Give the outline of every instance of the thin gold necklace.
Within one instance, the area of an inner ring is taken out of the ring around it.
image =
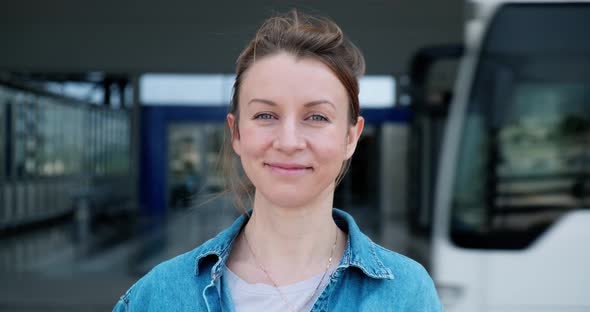
[[[258,260],[254,252],[252,247],[249,242],[247,237],[245,227],[243,231],[243,236],[247,246],[256,264],[264,273],[270,281],[289,310],[290,311],[295,312],[295,310],[286,298],[280,289],[278,285],[271,276],[270,274]],[[303,306],[306,306],[309,301],[314,297],[322,284],[332,263],[333,259],[334,252],[338,241],[338,228],[336,228],[336,232],[335,239],[334,243],[332,247],[329,259],[323,274],[318,284],[310,296],[304,301]]]

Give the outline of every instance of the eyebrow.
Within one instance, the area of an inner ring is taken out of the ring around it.
[[[317,100],[315,101],[308,102],[304,104],[305,107],[309,107],[316,106],[322,104],[326,104],[331,105],[336,110],[336,106],[331,102],[327,100]],[[277,106],[277,103],[274,102],[270,100],[265,99],[253,98],[255,99],[251,99],[248,103],[248,105],[254,102],[258,102],[264,104],[272,106]]]

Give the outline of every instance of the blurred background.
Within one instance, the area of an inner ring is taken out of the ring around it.
[[[236,57],[266,17],[292,8],[333,18],[364,53],[368,72],[361,82],[360,103],[366,125],[350,170],[336,191],[335,206],[352,213],[365,233],[381,245],[418,260],[433,276],[448,311],[526,311],[589,311],[590,270],[588,192],[590,149],[590,45],[583,32],[590,29],[589,3],[446,0],[442,1],[165,1],[110,1],[88,2],[68,1],[24,1],[0,4],[0,238],[0,311],[109,311],[122,293],[157,263],[192,249],[232,223],[241,212],[224,193],[219,161]]]

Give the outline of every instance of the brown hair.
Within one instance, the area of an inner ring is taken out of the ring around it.
[[[301,13],[296,10],[292,10],[287,14],[272,17],[266,20],[237,59],[236,75],[230,107],[230,113],[235,116],[233,134],[239,138],[238,124],[239,118],[239,105],[238,101],[241,85],[247,71],[256,60],[283,52],[288,53],[298,58],[312,58],[321,62],[331,69],[345,88],[348,95],[349,103],[348,117],[351,125],[356,125],[360,112],[358,95],[359,91],[358,79],[365,73],[365,63],[361,51],[350,41],[346,38],[338,25],[327,18],[310,16]],[[239,166],[231,145],[231,133],[227,127],[226,141],[223,148],[223,164],[226,182],[226,189],[234,194],[238,206],[245,212],[244,196],[252,199],[254,187],[245,174],[240,174]],[[336,180],[337,185],[345,174],[350,164],[350,159],[343,163],[342,169]]]

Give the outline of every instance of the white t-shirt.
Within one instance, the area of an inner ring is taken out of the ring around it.
[[[253,311],[276,312],[281,312],[290,311],[275,287],[271,285],[259,283],[251,284],[242,279],[226,267],[223,273],[224,279],[224,286],[229,287],[229,289],[236,312],[249,312]],[[306,280],[292,284],[278,287],[291,307],[296,311],[310,311],[316,301],[330,280],[330,276],[335,269],[331,269],[327,273],[318,290],[310,300],[310,297],[316,288],[322,277],[323,273],[314,276]]]

